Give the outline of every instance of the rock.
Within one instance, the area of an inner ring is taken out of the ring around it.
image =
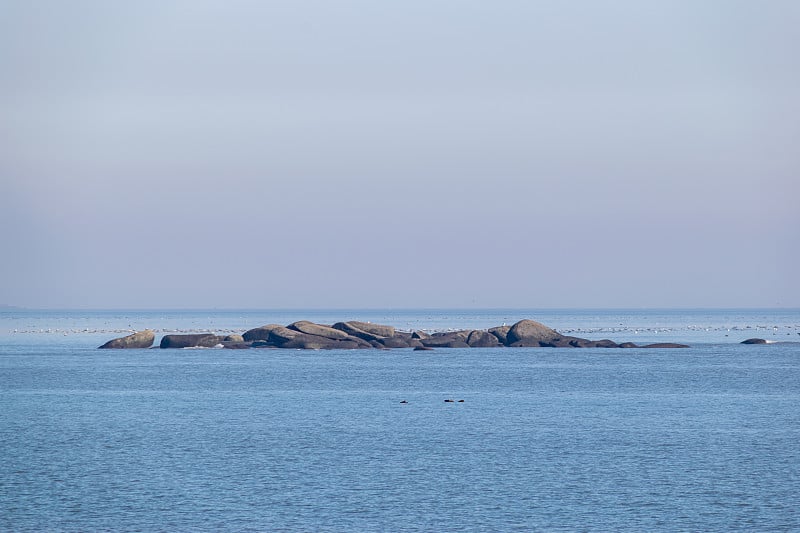
[[[393,337],[389,337],[380,341],[376,341],[386,348],[409,348],[410,346],[409,342],[403,338],[398,336]]]
[[[363,330],[353,324],[363,324],[359,322],[340,322],[333,325],[333,329],[339,330],[344,332],[351,336],[359,338],[368,342],[377,341],[381,341],[394,335],[394,328],[391,328],[392,335],[381,335]]]
[[[433,351],[434,349],[435,348],[427,347],[423,345],[424,346],[418,346],[414,348],[414,351]]]
[[[587,348],[594,347],[594,341],[586,339],[568,336],[563,338],[563,341],[567,343],[570,347],[583,348]]]
[[[505,326],[501,326],[488,329],[488,333],[489,333],[496,337],[501,344],[506,345],[508,344],[507,335],[512,326],[507,326],[503,325]]]
[[[765,339],[757,338],[751,338],[741,342],[741,344],[767,344],[767,342]]]
[[[533,320],[521,320],[510,327],[505,325],[484,330],[468,330],[441,332],[430,334],[423,331],[396,331],[395,327],[358,321],[340,322],[330,326],[303,320],[285,326],[270,324],[249,330],[244,333],[221,336],[210,334],[165,335],[161,340],[160,348],[221,347],[232,349],[256,348],[341,349],[373,348],[385,350],[395,348],[412,348],[420,350],[428,350],[434,348],[492,348],[501,346],[524,347],[586,348],[638,348],[636,344],[629,342],[618,344],[608,339],[591,340],[560,334],[555,330]],[[146,348],[152,345],[156,335],[150,330],[146,330],[108,342],[99,348]],[[675,343],[656,343],[640,347],[645,348],[683,348],[688,346]],[[763,339],[746,339],[742,344],[764,344],[770,342]]]
[[[279,326],[270,330],[268,339],[265,339],[269,342],[279,346],[291,340],[300,335],[304,335],[301,332],[281,326]]]
[[[436,334],[427,339],[421,339],[420,341],[425,347],[438,348],[467,348],[471,347],[465,342],[465,336],[460,332],[453,332],[455,333]]]
[[[394,337],[391,338],[401,340],[406,344],[406,347],[411,348],[419,346],[422,346],[422,344],[418,338],[415,338],[412,332],[396,332]]]
[[[641,346],[641,348],[689,348],[689,346],[687,345],[675,343],[656,343],[652,344]]]
[[[506,346],[515,348],[520,347],[551,347],[550,343],[546,342],[541,342],[534,339],[530,339],[528,340],[523,340],[509,343]]]
[[[152,330],[143,330],[124,337],[113,339],[100,346],[99,349],[126,349],[147,348],[151,347],[156,336]]]
[[[501,345],[498,338],[487,331],[474,330],[467,336],[466,343],[471,347],[497,347]]]
[[[456,338],[461,340],[465,342],[469,336],[472,330],[459,330],[457,331],[437,332],[432,334],[429,338],[445,338],[443,337],[452,338]]]
[[[343,349],[354,349],[365,348],[362,344],[349,340],[344,340],[334,339],[302,333],[298,333],[298,335],[280,345],[280,348],[289,349],[311,349],[320,350]]]
[[[349,321],[347,324],[360,330],[377,336],[386,337],[391,337],[395,336],[395,327],[383,325],[368,323],[370,322]]]
[[[252,347],[254,343],[246,342],[242,342],[223,340],[221,344],[222,344],[223,348],[230,349],[248,349]],[[262,341],[254,341],[257,342],[264,342]]]
[[[592,341],[591,347],[604,348],[616,348],[620,346],[613,341],[606,339],[602,339],[604,340]]]
[[[245,332],[242,336],[244,341],[268,340],[271,331],[277,328],[283,328],[283,326],[276,324],[267,325],[252,329]]]
[[[553,340],[562,337],[558,332],[538,322],[531,320],[521,320],[512,326],[508,332],[507,337],[507,344],[517,346],[539,346],[541,341],[547,343]]]
[[[211,334],[185,334],[181,335],[166,335],[161,339],[160,348],[164,349],[169,348],[184,348],[203,347],[212,348],[222,343],[223,337]]]
[[[276,346],[272,343],[268,341],[264,340],[257,340],[259,341],[254,341],[250,344],[252,348],[276,348]]]
[[[307,334],[333,339],[343,340],[348,339],[350,335],[343,331],[327,326],[320,325],[307,321],[299,321],[287,326],[288,328]]]

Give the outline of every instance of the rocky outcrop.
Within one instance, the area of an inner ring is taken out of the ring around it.
[[[331,326],[305,321],[299,321],[286,325],[270,324],[251,329],[241,334],[232,334],[221,336],[209,333],[174,335],[165,335],[160,342],[160,348],[222,347],[231,349],[268,348],[330,350],[341,349],[406,349],[518,347],[547,348],[639,348],[636,344],[628,342],[620,344],[608,339],[590,340],[561,334],[555,330],[533,320],[521,320],[511,326],[505,325],[484,330],[467,330],[429,333],[421,331],[398,331],[392,326],[357,321],[337,322]],[[155,337],[151,330],[147,330],[108,342],[99,348],[146,348],[151,346]],[[640,348],[682,348],[687,345],[673,343],[655,343]],[[767,343],[762,339],[748,339],[744,344]]]
[[[509,330],[507,334],[506,345],[517,347],[537,347],[550,345],[554,340],[562,337],[558,332],[538,322],[531,320],[521,320],[513,325]]]
[[[223,342],[224,337],[211,334],[171,334],[163,337],[160,343],[160,348],[164,349],[171,348],[199,348],[197,347],[212,348]]]
[[[257,339],[253,341],[254,347],[270,347],[290,349],[349,349],[368,348],[372,347],[368,342],[327,326],[320,325],[305,321],[292,323],[288,326],[272,325],[256,328],[245,333],[244,339]]]
[[[135,349],[150,348],[153,344],[156,336],[152,330],[143,330],[124,337],[113,339],[100,346],[99,349]]]

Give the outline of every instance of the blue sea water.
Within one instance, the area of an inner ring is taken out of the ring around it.
[[[316,311],[188,311],[72,312],[2,311],[0,319],[0,531],[693,531],[697,530],[800,531],[800,310],[652,310]],[[98,345],[131,329],[235,332],[271,322],[367,320],[407,329],[483,328],[532,317],[565,333],[639,343],[679,340],[692,346],[683,350],[555,349],[444,349],[427,352],[409,351],[157,350],[98,351]],[[775,341],[765,345],[740,345],[749,336]]]

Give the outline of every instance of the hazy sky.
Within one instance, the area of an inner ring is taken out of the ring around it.
[[[122,308],[127,307],[703,307],[800,306],[800,2],[775,0],[485,1],[71,1],[0,0],[0,304],[40,307]]]

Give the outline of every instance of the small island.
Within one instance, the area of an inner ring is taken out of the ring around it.
[[[502,347],[555,348],[687,348],[685,344],[659,343],[640,346],[630,342],[618,343],[607,339],[591,340],[561,334],[555,330],[533,320],[524,319],[510,326],[503,325],[482,330],[466,330],[430,333],[422,331],[401,331],[392,326],[356,321],[340,322],[330,325],[317,324],[309,321],[298,321],[288,325],[269,324],[246,331],[240,335],[216,335],[212,333],[164,335],[159,343],[160,348],[204,348],[253,349],[257,348],[330,350],[335,349],[401,349],[430,350],[440,348],[498,348]],[[151,348],[155,340],[154,330],[143,330],[124,337],[111,340],[98,348],[103,349]]]

